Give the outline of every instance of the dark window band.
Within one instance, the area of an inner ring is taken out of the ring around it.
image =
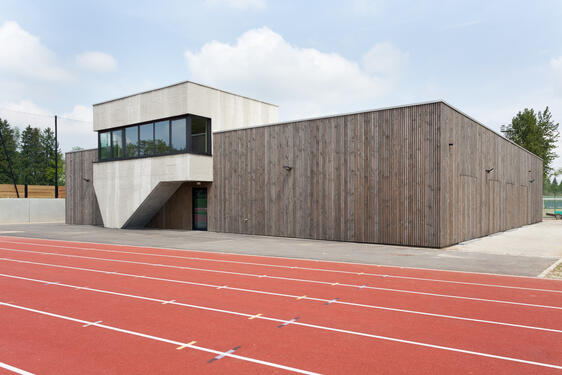
[[[183,153],[188,153],[206,155],[211,155],[211,119],[193,115],[186,115],[106,130],[98,132],[98,161],[118,160]]]

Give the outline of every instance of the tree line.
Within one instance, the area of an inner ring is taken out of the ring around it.
[[[52,128],[47,128],[42,130],[28,125],[22,132],[16,127],[9,124],[7,120],[0,119],[0,131],[5,145],[0,144],[0,184],[12,184],[13,182],[8,161],[8,157],[11,162],[13,171],[17,184],[42,185],[55,185],[55,137]],[[60,147],[57,151],[58,167],[58,185],[65,185],[65,172],[63,156]]]
[[[555,177],[551,180],[547,179],[544,181],[543,188],[543,195],[546,196],[558,196],[562,195],[562,178],[559,183],[556,177]]]

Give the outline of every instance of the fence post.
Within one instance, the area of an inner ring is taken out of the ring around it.
[[[28,186],[27,182],[24,186],[24,192],[25,192],[24,194],[25,198],[28,198]]]

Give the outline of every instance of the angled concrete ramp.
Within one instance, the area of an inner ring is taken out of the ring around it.
[[[175,192],[183,182],[179,181],[180,182],[160,182],[141,204],[123,226],[123,228],[143,228],[161,208],[165,203]]]
[[[183,182],[191,181],[212,182],[212,157],[208,156],[189,154],[172,155],[146,158],[95,163],[93,176],[94,188],[105,227],[114,228],[129,228],[145,226]]]

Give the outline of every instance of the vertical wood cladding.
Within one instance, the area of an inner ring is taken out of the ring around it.
[[[427,246],[439,246],[439,153],[440,143],[439,126],[441,103],[420,105],[225,132],[213,134],[214,180],[210,194],[209,230],[213,231],[332,240]]]
[[[441,135],[442,139],[441,190],[440,246],[442,247],[524,225],[542,221],[541,201],[542,195],[542,160],[533,154],[513,144],[445,104],[442,104]],[[485,169],[495,168],[488,174]]]
[[[103,225],[103,222],[94,189],[93,184],[93,163],[97,161],[98,153],[96,149],[65,153],[65,160],[66,190],[65,209],[65,220],[66,224],[78,224]]]

